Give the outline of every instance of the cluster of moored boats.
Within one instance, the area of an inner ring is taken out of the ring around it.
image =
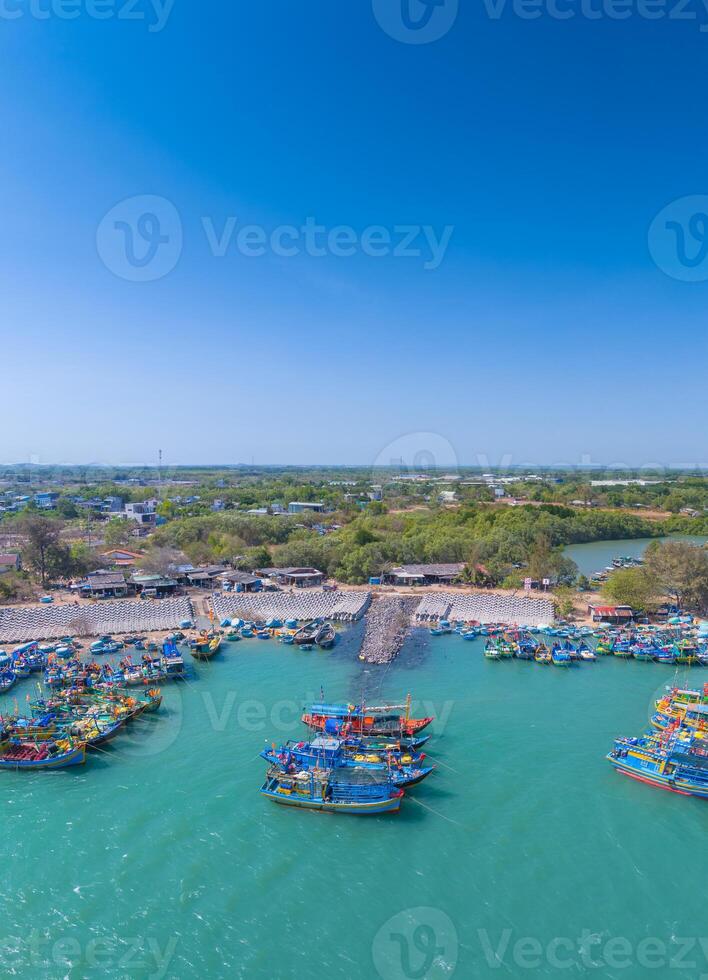
[[[617,771],[643,783],[684,795],[708,798],[708,684],[700,691],[667,687],[667,694],[656,701],[651,721],[652,728],[640,737],[617,739],[607,758]]]
[[[430,630],[431,635],[440,636],[454,633],[466,640],[475,640],[486,636],[485,657],[494,660],[515,658],[560,666],[569,666],[581,662],[593,662],[600,656],[606,655],[620,658],[682,666],[708,666],[708,627],[694,624],[689,616],[678,622],[661,626],[644,624],[630,627],[617,627],[605,626],[597,628],[568,626],[523,628],[498,625],[455,624],[442,620]]]
[[[299,626],[299,620],[272,618],[264,622],[245,621],[239,618],[225,619],[219,624],[225,632],[225,638],[230,641],[255,638],[265,640],[275,639],[284,644],[300,646],[303,650],[311,650],[315,646],[328,650],[334,645],[336,638],[336,631],[331,623],[321,618],[316,619]]]
[[[80,643],[67,636],[59,644],[42,645],[35,643],[24,644],[11,654],[2,654],[6,691],[20,678],[39,673],[49,691],[45,696],[39,684],[34,700],[27,696],[28,712],[21,715],[16,703],[14,713],[0,715],[0,769],[35,770],[68,768],[85,762],[87,750],[96,749],[117,736],[128,723],[143,713],[158,711],[162,701],[161,688],[152,686],[166,680],[185,677],[185,663],[177,648],[177,636],[166,639],[158,656],[148,652],[159,649],[155,643],[145,644],[144,638],[129,638],[121,642],[106,635],[90,645],[89,652],[92,658],[100,654],[117,653],[131,645],[145,651],[139,661],[133,661],[132,655],[124,655],[118,664],[79,659]],[[126,688],[143,687],[140,693],[131,692]]]
[[[434,770],[421,749],[430,737],[419,734],[434,720],[429,717],[417,719],[410,716],[411,700],[409,695],[405,704],[380,706],[316,703],[309,706],[301,718],[309,733],[306,739],[268,746],[261,754],[269,765],[261,793],[275,802],[286,806],[327,812],[363,815],[398,811],[406,789],[423,781]]]

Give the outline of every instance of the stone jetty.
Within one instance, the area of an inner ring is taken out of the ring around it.
[[[366,615],[365,631],[360,656],[364,662],[382,664],[391,662],[400,650],[411,626],[411,620],[419,603],[418,597],[380,595],[373,598]]]

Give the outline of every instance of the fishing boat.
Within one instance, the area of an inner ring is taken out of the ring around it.
[[[334,769],[346,768],[366,770],[377,773],[388,773],[394,785],[400,788],[410,787],[423,781],[433,770],[433,766],[423,767],[413,762],[403,762],[396,752],[383,755],[348,751],[345,740],[319,735],[310,742],[288,743],[277,748],[273,747],[262,751],[261,756],[267,761],[287,772],[315,769]]]
[[[366,705],[333,705],[316,703],[303,715],[302,720],[308,727],[331,734],[361,735],[408,736],[414,735],[421,731],[433,721],[432,717],[416,719],[410,717],[411,701],[409,694],[404,705],[386,705],[374,707]],[[404,709],[404,714],[399,713]]]
[[[705,743],[693,736],[685,737],[671,731],[668,735],[617,739],[607,759],[617,771],[638,781],[682,795],[708,798],[708,756],[705,751]]]
[[[539,645],[537,641],[528,633],[521,633],[516,642],[516,646],[515,655],[517,659],[530,661],[534,659],[537,650]]]
[[[430,634],[433,636],[449,635],[452,631],[452,627],[448,620],[443,619],[438,621],[437,625],[430,628]]]
[[[540,643],[537,648],[534,657],[535,662],[544,665],[548,665],[552,664],[552,658],[551,653],[548,648],[544,643]]]
[[[501,660],[501,654],[495,641],[491,639],[488,639],[484,648],[484,657],[491,660]]]
[[[683,725],[688,728],[704,731],[708,730],[708,697],[706,693],[707,684],[702,692],[672,688],[665,696],[657,700],[655,704],[656,710],[651,719],[653,727],[660,730],[665,730],[673,726]]]
[[[414,754],[430,740],[430,734],[421,736],[405,737],[394,737],[363,735],[356,736],[351,735],[346,738],[347,745],[359,750],[367,752],[385,752],[390,750],[410,753]]]
[[[325,623],[317,638],[317,645],[322,649],[331,649],[335,643],[336,633],[334,628],[331,623]]]
[[[17,681],[17,674],[12,670],[2,670],[0,673],[0,693],[7,692],[14,686]]]
[[[675,662],[679,664],[692,666],[701,664],[698,647],[695,641],[687,638],[676,643],[674,647],[674,651],[676,655]]]
[[[553,665],[563,667],[569,667],[573,665],[573,661],[569,652],[559,645],[553,645],[551,652],[551,660]]]
[[[394,786],[387,774],[379,774],[364,770],[344,768],[335,770],[325,769],[304,770],[293,773],[285,773],[275,766],[269,769],[260,792],[275,802],[282,805],[328,812],[361,815],[395,812],[399,810],[404,791]]]
[[[164,642],[161,660],[161,666],[166,678],[179,679],[185,677],[185,665],[184,660],[174,643]]]
[[[582,642],[577,649],[577,653],[578,659],[584,662],[594,662],[598,659],[595,653],[586,643]]]
[[[294,644],[299,646],[304,645],[311,645],[315,643],[316,636],[320,629],[321,623],[316,620],[300,627],[295,633],[293,639]]]
[[[218,651],[221,645],[221,637],[217,635],[202,633],[198,640],[194,641],[190,644],[192,656],[196,659],[207,660],[211,659]]]
[[[75,743],[70,739],[34,741],[13,740],[0,744],[0,769],[27,770],[41,770],[65,768],[85,763],[86,755],[86,743]]]

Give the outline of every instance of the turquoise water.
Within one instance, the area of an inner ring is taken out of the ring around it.
[[[613,558],[622,557],[641,558],[649,544],[656,539],[647,538],[601,541],[582,544],[572,545],[564,549],[564,553],[577,563],[580,573],[590,576],[611,564]],[[704,536],[673,535],[668,538],[661,538],[657,540],[677,540],[700,544],[705,544],[708,538]]]
[[[148,737],[118,739],[81,769],[60,773],[4,774],[2,926],[3,972],[21,976],[82,977],[414,978],[583,975],[629,978],[660,977],[694,978],[708,972],[708,961],[698,945],[685,949],[675,940],[705,935],[702,907],[707,809],[704,803],[655,790],[615,774],[604,758],[614,735],[638,733],[646,725],[651,701],[675,675],[670,667],[605,659],[566,671],[524,662],[486,662],[480,642],[416,633],[390,668],[366,668],[357,660],[358,628],[329,653],[301,651],[258,640],[229,644],[213,662],[198,665],[189,684],[166,686],[163,712],[135,723]],[[341,817],[283,809],[258,795],[265,765],[257,756],[265,741],[300,735],[297,718],[303,698],[319,696],[321,686],[330,698],[402,697],[409,690],[438,716],[428,748],[439,769],[406,796],[400,814],[373,818]]]

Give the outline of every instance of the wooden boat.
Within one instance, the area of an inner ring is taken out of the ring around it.
[[[202,634],[198,640],[193,642],[191,649],[192,656],[197,659],[208,660],[212,658],[218,651],[221,645],[221,637],[217,635]]]
[[[86,745],[82,743],[75,743],[69,739],[62,739],[57,741],[47,740],[39,742],[11,740],[0,745],[0,769],[27,770],[40,770],[65,768],[85,763]]]
[[[568,651],[560,646],[554,645],[551,651],[551,658],[553,666],[568,667],[573,666],[573,661]]]
[[[577,649],[578,659],[584,662],[596,662],[597,657],[593,650],[585,643],[581,643]]]
[[[700,665],[701,661],[697,644],[693,641],[688,639],[684,639],[675,644],[674,651],[676,655],[675,663],[685,665]]]
[[[410,717],[411,701],[409,694],[404,705],[386,705],[374,707],[369,706],[313,704],[308,712],[303,715],[302,720],[308,727],[331,734],[358,735],[411,736],[421,731],[433,721],[432,717],[416,719]],[[400,710],[404,710],[404,714],[399,714]]]
[[[295,632],[293,639],[294,644],[304,646],[318,644],[321,639],[327,639],[332,633],[332,644],[334,641],[334,631],[332,625],[319,619],[305,625]]]
[[[0,693],[7,692],[14,686],[17,681],[17,674],[12,670],[4,670],[0,672]]]
[[[702,745],[693,737],[686,738],[671,732],[668,736],[652,736],[640,738],[621,738],[616,740],[612,751],[608,754],[607,759],[617,771],[638,781],[682,795],[708,798],[708,756],[705,751],[705,741]]]
[[[329,623],[325,623],[317,638],[317,644],[322,649],[331,649],[335,643],[336,637],[336,633],[334,627]]]
[[[316,769],[284,774],[278,767],[272,767],[268,771],[260,792],[278,804],[292,807],[344,814],[368,815],[399,811],[404,791],[394,786],[389,777],[361,770],[344,768],[338,770]]]
[[[366,770],[375,773],[388,773],[395,787],[404,788],[421,783],[433,770],[433,766],[424,767],[412,759],[404,761],[400,754],[391,752],[386,755],[380,755],[376,753],[353,753],[348,751],[345,740],[319,735],[310,742],[288,743],[277,748],[267,749],[260,754],[264,759],[284,772],[318,769],[327,769],[336,770],[343,768]]]
[[[535,662],[544,665],[548,665],[552,664],[552,657],[550,652],[544,643],[540,643],[534,656]]]
[[[537,650],[539,645],[537,641],[529,634],[521,633],[515,641],[515,652],[514,654],[517,659],[530,661],[534,659]]]

